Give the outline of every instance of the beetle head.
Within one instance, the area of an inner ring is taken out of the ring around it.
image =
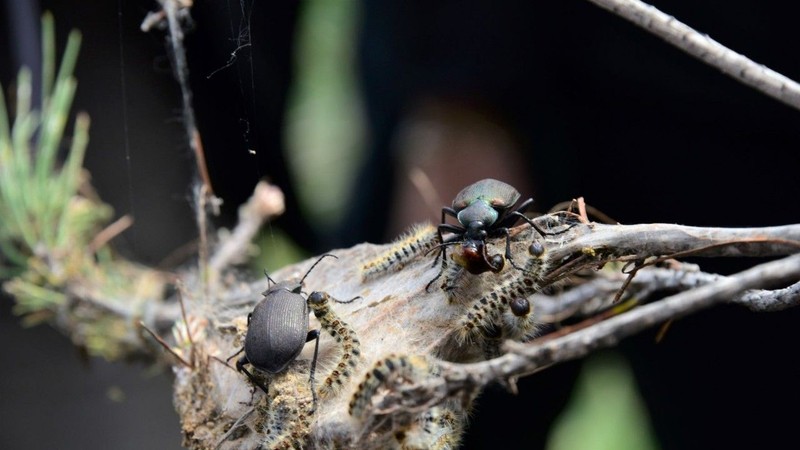
[[[483,240],[479,240],[465,239],[461,244],[459,251],[454,252],[452,258],[458,264],[467,269],[467,271],[473,274],[480,274],[489,271],[497,273],[504,267],[504,260],[503,256],[498,254],[492,255],[488,254]]]
[[[261,294],[265,297],[269,297],[270,295],[280,291],[286,291],[295,294],[301,294],[302,284],[298,282],[282,281],[284,282],[275,283]]]

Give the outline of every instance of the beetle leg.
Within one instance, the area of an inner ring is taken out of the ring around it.
[[[442,231],[443,226],[448,232],[453,230],[448,229],[446,221],[446,215],[450,215],[457,218],[457,213],[451,208],[447,207],[443,207],[441,211],[441,219],[440,223],[437,227],[439,241],[442,245],[444,243],[444,239]],[[438,258],[442,256],[446,257],[446,249],[442,248],[434,261],[434,267],[438,260]],[[440,272],[439,276],[442,274]]]
[[[437,226],[437,230],[439,238],[440,243],[443,244],[446,242],[452,242],[452,239],[445,241],[443,234],[443,230],[451,232],[457,235],[462,235],[467,231],[464,227],[456,225],[445,223],[445,212],[452,215],[452,216],[457,217],[455,210],[446,207],[442,209],[442,222]],[[438,260],[439,256],[446,258],[446,250],[443,248],[437,256],[437,260],[434,260],[434,266]]]
[[[439,244],[440,250],[435,259],[433,265],[434,267],[436,265],[440,257],[442,257],[440,269],[436,276],[426,285],[426,292],[428,291],[435,281],[441,277],[446,267],[446,249],[447,245],[453,245],[457,239],[461,237],[465,231],[465,228],[450,224],[443,223],[437,226],[437,232],[441,243]],[[445,240],[443,236],[443,230],[453,232],[454,235]]]
[[[505,257],[514,268],[521,271],[524,271],[524,269],[516,264],[512,258],[510,247],[510,239],[509,232],[508,228],[502,228],[498,230],[504,235],[506,241],[505,246]]]
[[[559,234],[564,232],[569,229],[557,232],[550,232],[544,230],[524,214],[534,202],[533,198],[529,198],[522,203],[518,208],[511,212],[498,223],[494,226],[502,228],[507,228],[512,226],[520,219],[522,219],[538,232],[541,236]]]
[[[441,249],[435,260],[433,265],[436,265],[437,261],[440,256],[446,259],[446,249],[444,244],[453,243],[457,238],[461,236],[466,232],[465,228],[455,225],[443,223],[437,226],[437,231],[440,243]],[[443,235],[443,231],[448,231],[453,233],[456,235],[445,240]]]
[[[566,228],[562,230],[558,231],[547,231],[543,229],[539,226],[532,220],[517,210],[509,213],[509,217],[510,216],[521,218],[525,221],[532,227],[542,236],[546,235],[551,236],[561,234],[566,232],[570,230],[577,223],[572,223]]]
[[[266,394],[268,394],[268,388],[249,371],[243,365],[250,363],[245,354],[242,357],[238,359],[236,363],[236,367],[237,371],[245,374],[249,378],[251,382],[262,390]]]
[[[559,233],[548,232],[544,230],[540,227],[532,220],[517,210],[510,213],[509,214],[510,217],[517,217],[517,221],[520,218],[526,222],[533,228],[542,236],[550,234],[557,234]]]
[[[454,208],[448,207],[443,207],[442,210],[442,214],[441,223],[445,223],[446,215],[449,215],[455,218],[457,218],[457,213]]]
[[[242,347],[235,353],[227,358],[225,361],[227,363],[236,356],[243,352],[244,351],[244,347]]]
[[[507,228],[511,227],[518,222],[520,218],[526,219],[528,218],[524,214],[527,210],[533,203],[533,199],[529,198],[523,202],[520,206],[513,211],[508,212],[506,215],[493,224],[492,228]]]
[[[533,198],[529,198],[522,203],[520,205],[515,211],[521,214],[527,211],[528,209],[534,202]]]
[[[429,281],[425,289],[427,293],[435,281],[441,277],[443,273],[446,268],[446,255],[445,251],[443,247],[438,256],[437,255],[437,260],[440,255],[445,254],[442,258],[441,266],[439,271],[435,277]],[[434,265],[436,262],[434,260]]]

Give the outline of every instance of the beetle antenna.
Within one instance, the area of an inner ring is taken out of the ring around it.
[[[339,258],[335,255],[331,254],[324,254],[319,257],[319,258],[309,269],[300,281],[300,285],[302,285],[305,279],[318,264],[326,257],[332,257],[337,259]]]
[[[343,304],[348,304],[354,301],[362,298],[361,296],[357,296],[347,300],[340,300],[333,298],[332,298],[336,303]]]
[[[273,284],[277,284],[269,275],[266,269],[264,269],[264,274],[268,280],[268,290],[270,287],[270,282]]]
[[[569,225],[566,229],[558,231],[545,230],[543,229],[531,219],[521,213],[517,211],[510,212],[510,216],[516,216],[524,220],[542,236],[552,236],[564,233],[568,231],[578,223],[569,224]]]
[[[452,241],[450,242],[446,242],[438,244],[430,248],[426,253],[427,254],[434,250],[439,249],[439,248],[454,245],[461,244],[461,241]]]

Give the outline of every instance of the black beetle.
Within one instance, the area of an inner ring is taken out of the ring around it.
[[[460,244],[464,249],[465,267],[472,273],[480,273],[490,270],[498,273],[503,267],[503,259],[496,255],[488,256],[484,242],[489,237],[506,236],[505,258],[516,268],[521,270],[511,259],[509,232],[508,228],[520,220],[524,220],[538,231],[543,233],[532,221],[523,214],[533,203],[533,199],[529,198],[523,202],[514,210],[511,210],[520,198],[520,194],[513,186],[498,180],[488,178],[476,182],[466,187],[456,195],[451,207],[443,207],[441,221],[438,228],[440,254],[436,258],[443,257],[443,267],[446,259],[446,246]],[[458,219],[459,225],[445,223],[448,215]],[[426,289],[443,274],[441,269],[436,277],[428,283]],[[445,240],[444,236],[445,232],[454,233]]]
[[[267,387],[243,366],[248,363],[257,369],[273,374],[281,373],[298,357],[307,342],[316,340],[310,371],[310,382],[314,405],[316,405],[316,394],[314,386],[314,376],[318,352],[320,330],[309,330],[309,312],[308,299],[303,296],[301,292],[304,280],[322,259],[329,256],[336,258],[335,254],[323,254],[309,269],[299,282],[285,282],[275,283],[261,294],[265,296],[248,316],[248,326],[243,349],[244,355],[236,361],[236,369],[244,374],[257,386],[267,393]],[[341,303],[348,303],[358,298],[347,301],[337,301]]]

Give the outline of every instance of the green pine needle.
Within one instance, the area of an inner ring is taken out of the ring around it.
[[[55,27],[52,15],[46,12],[42,19],[42,65],[42,105],[32,105],[32,74],[26,67],[19,71],[16,84],[15,105],[8,105],[0,88],[0,218],[0,272],[3,276],[18,275],[20,279],[7,283],[5,288],[17,296],[19,310],[29,312],[48,307],[63,300],[63,295],[53,295],[54,291],[45,286],[58,287],[87,260],[92,258],[87,249],[101,222],[109,218],[111,212],[107,206],[81,197],[78,192],[83,181],[83,160],[88,143],[89,117],[83,113],[77,114],[70,139],[64,135],[77,85],[73,74],[79,51],[81,36],[77,31],[70,32],[60,66],[56,61]],[[61,162],[61,152],[68,148],[66,155]]]

